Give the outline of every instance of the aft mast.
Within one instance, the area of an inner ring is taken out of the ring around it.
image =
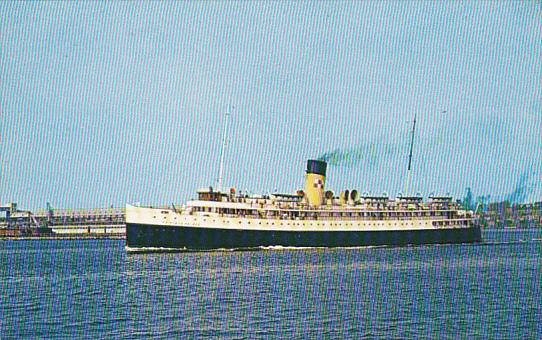
[[[414,116],[413,127],[411,133],[411,140],[410,147],[408,164],[407,175],[407,179],[405,189],[405,196],[408,196],[409,187],[410,183],[410,176],[412,159],[413,151],[414,140],[416,123],[416,115]]]

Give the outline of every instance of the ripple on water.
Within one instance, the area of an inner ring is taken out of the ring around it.
[[[542,247],[541,231],[484,233],[485,242],[481,244],[405,247],[365,247],[357,249],[269,249],[254,251],[151,254],[126,255],[123,242],[83,241],[33,241],[3,242],[0,251],[0,262],[10,266],[0,266],[0,329],[6,338],[46,338],[191,337],[249,338],[258,337],[299,337],[404,338],[423,337],[444,338],[457,335],[466,338],[498,334],[531,338],[542,331],[539,320],[542,319],[540,274]]]

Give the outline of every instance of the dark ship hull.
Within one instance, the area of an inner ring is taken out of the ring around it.
[[[419,230],[369,231],[316,231],[258,230],[245,230],[154,225],[126,223],[126,245],[128,251],[193,250],[240,249],[255,249],[263,247],[279,246],[286,247],[341,247],[380,246],[384,245],[395,246],[431,244],[470,243],[481,241],[481,232],[478,226],[467,228],[450,228]]]

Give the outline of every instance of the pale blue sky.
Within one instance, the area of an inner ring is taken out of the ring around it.
[[[347,165],[329,167],[327,186],[334,190],[353,189],[394,195],[405,188],[409,131],[415,113],[418,120],[411,186],[413,192],[464,195],[466,186],[475,194],[506,198],[524,181],[523,201],[541,200],[542,62],[542,12],[540,2],[340,2],[294,3],[248,2],[156,3],[0,2],[0,202],[16,201],[25,208],[44,208],[47,201],[59,208],[122,206],[128,201],[154,205],[185,202],[198,188],[216,184],[224,113],[233,104],[225,169],[225,185],[259,194],[277,190],[291,193],[302,186],[306,160],[334,150],[360,151],[364,156]]]

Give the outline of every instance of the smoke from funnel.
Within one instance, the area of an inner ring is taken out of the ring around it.
[[[399,146],[388,144],[368,144],[362,146],[346,149],[337,149],[323,154],[317,159],[324,161],[332,166],[353,166],[361,164],[367,164],[374,165],[378,159],[380,159],[398,154],[399,150]]]

